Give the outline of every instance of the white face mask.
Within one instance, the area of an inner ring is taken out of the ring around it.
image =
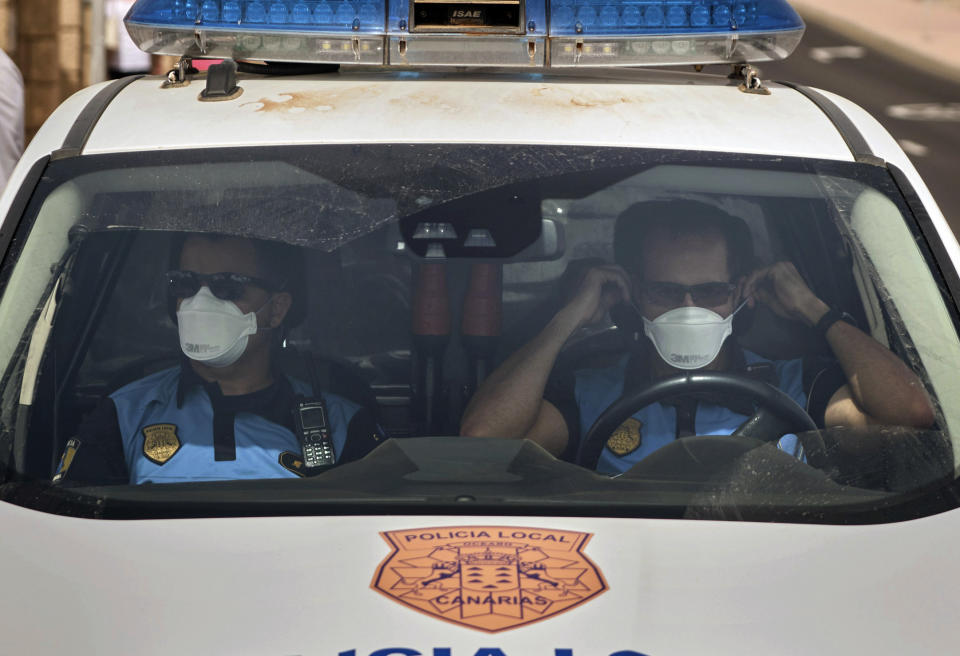
[[[652,321],[643,317],[645,335],[650,338],[662,359],[670,365],[679,369],[690,370],[701,368],[713,362],[718,355],[726,338],[732,333],[732,319],[747,301],[743,302],[732,314],[725,318],[708,309],[699,307],[679,307],[662,314]]]
[[[212,293],[207,286],[203,286],[197,294],[182,301],[177,312],[178,326],[181,349],[186,356],[194,360],[213,367],[226,367],[237,361],[243,355],[248,343],[248,336],[257,333],[257,318],[255,312],[243,313],[235,303],[217,298]]]

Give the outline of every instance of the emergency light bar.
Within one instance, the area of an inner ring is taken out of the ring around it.
[[[786,0],[729,1],[725,0],[137,0],[124,21],[132,38],[143,51],[165,55],[274,61],[407,66],[470,65],[538,67],[633,66],[759,62],[786,58],[796,47],[805,29],[802,21]]]

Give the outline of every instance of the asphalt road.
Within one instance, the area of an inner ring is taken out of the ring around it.
[[[928,186],[955,233],[960,236],[960,110],[960,84],[925,72],[807,20],[807,32],[798,49],[786,61],[760,65],[762,79],[791,81],[838,93],[863,107],[879,120],[904,148]]]

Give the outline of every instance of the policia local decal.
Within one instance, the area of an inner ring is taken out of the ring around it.
[[[601,571],[582,552],[592,534],[571,531],[507,526],[466,526],[411,529],[380,533],[394,551],[378,567],[370,587],[394,601],[431,616],[477,630],[493,633],[507,630],[558,615],[590,600],[608,589]]]

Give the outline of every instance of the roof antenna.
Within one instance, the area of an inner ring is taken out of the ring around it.
[[[212,66],[208,69],[205,89],[200,94],[198,100],[203,101],[218,101],[231,100],[240,96],[244,90],[236,85],[237,75],[237,65],[235,61],[228,59]]]

